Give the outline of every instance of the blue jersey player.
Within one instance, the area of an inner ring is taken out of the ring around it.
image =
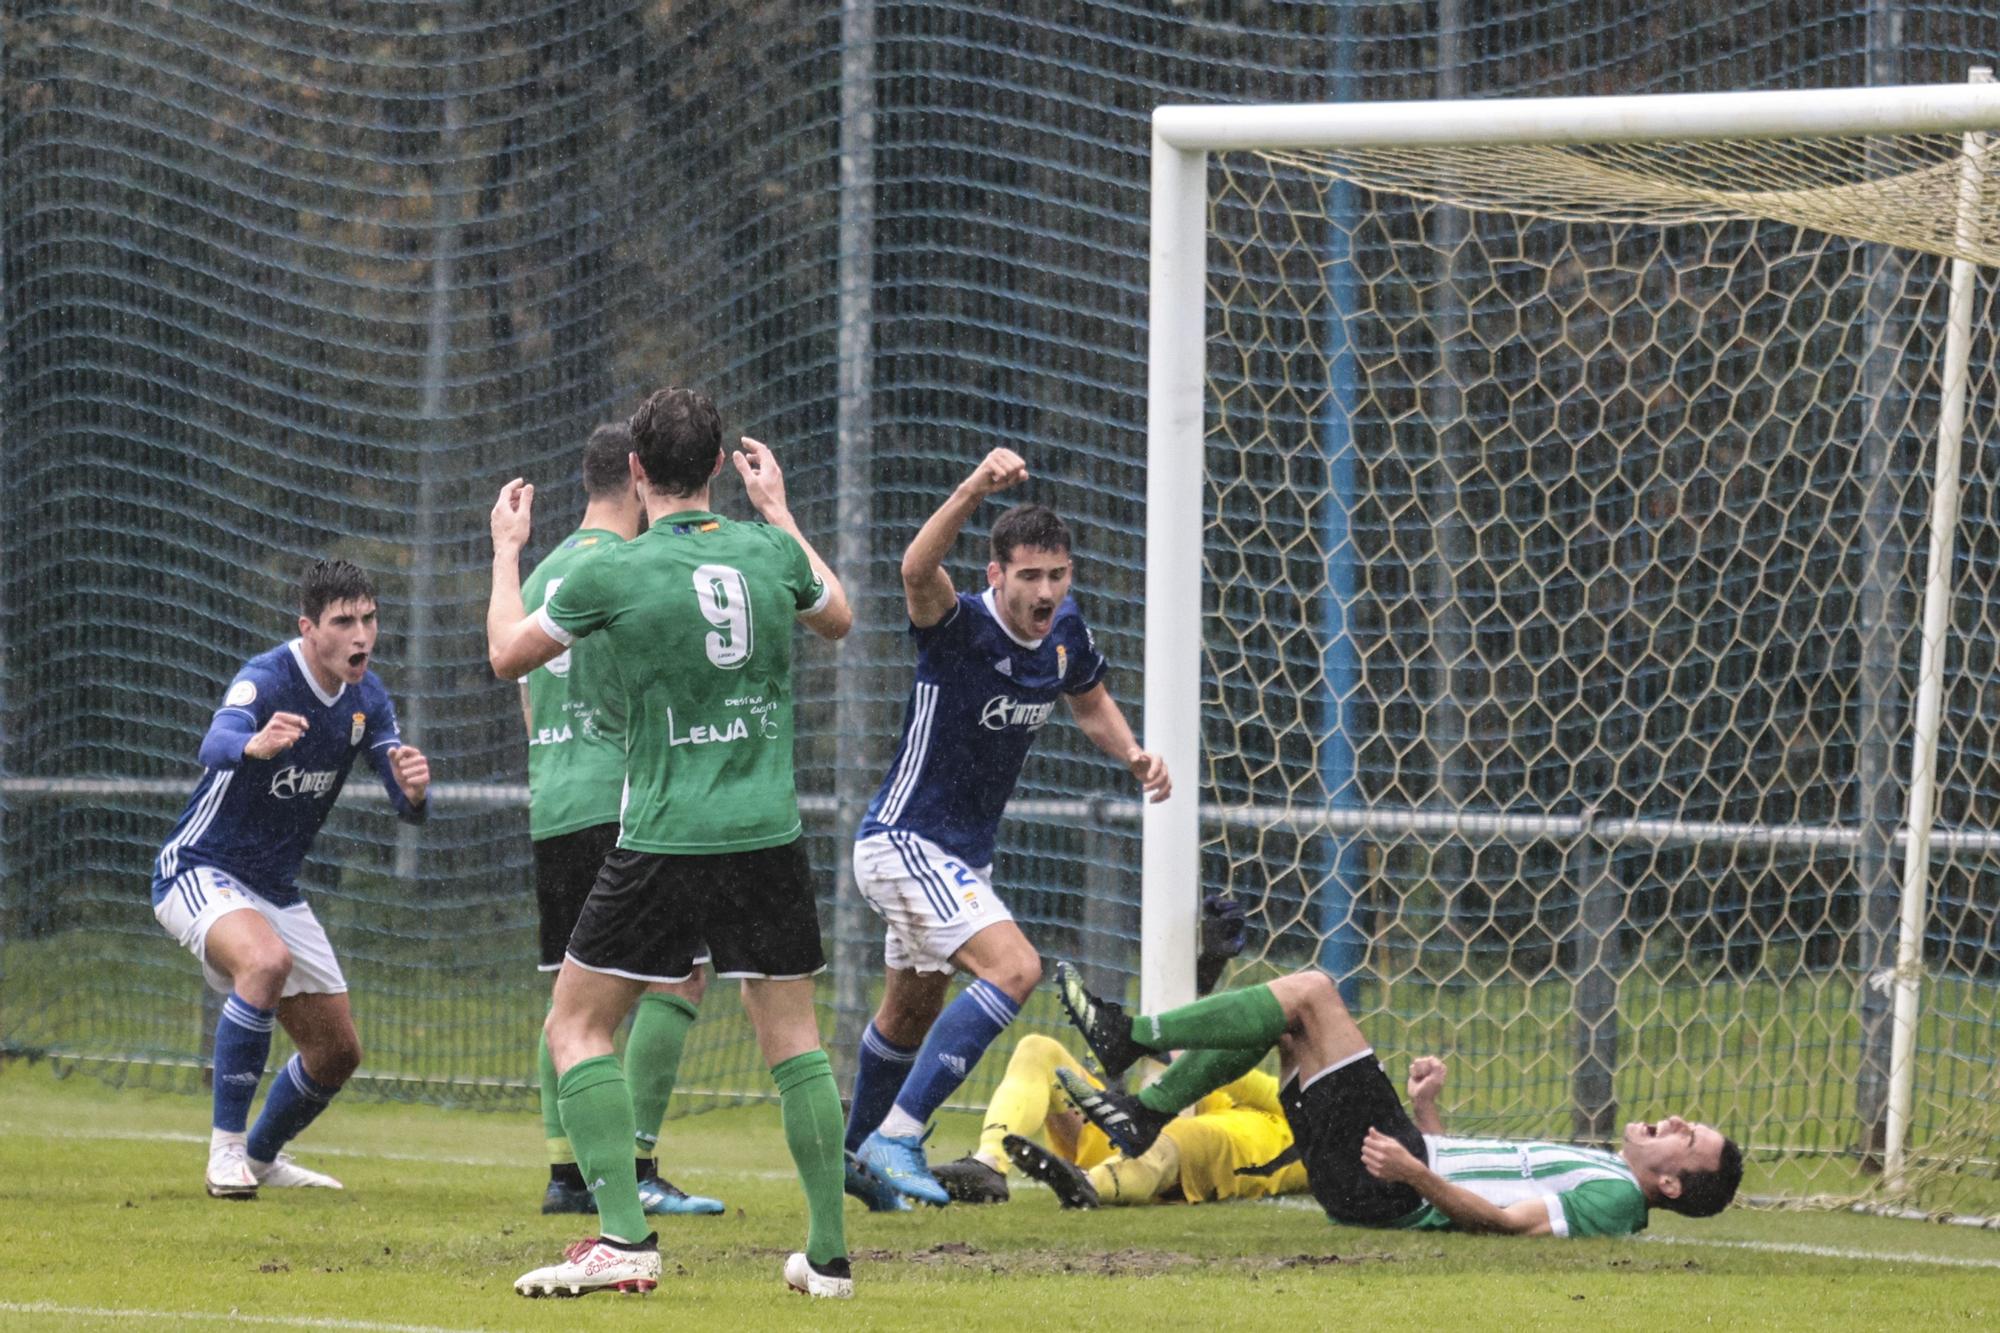
[[[940,1168],[952,1190],[928,1169],[920,1143],[925,1123],[1013,1018],[1041,977],[1041,960],[991,886],[996,828],[1035,736],[1061,700],[1095,746],[1127,767],[1153,801],[1167,798],[1171,782],[1163,760],[1140,746],[1103,681],[1105,663],[1070,593],[1071,537],[1058,515],[1038,505],[1020,505],[1001,516],[992,528],[986,590],[976,595],[957,593],[942,564],[963,525],[987,497],[1028,479],[1025,461],[1005,448],[992,451],[922,527],[903,557],[901,572],[918,660],[898,753],[857,834],[853,865],[859,890],[887,924],[884,1000],[862,1039],[847,1134],[849,1191],[877,1210],[908,1208],[907,1196],[936,1204],[983,1197],[980,1185],[1005,1184],[993,1165],[970,1160]],[[954,970],[972,978],[949,1007],[944,1003]]]
[[[165,930],[200,959],[209,985],[226,996],[214,1041],[214,1111],[206,1191],[218,1198],[253,1198],[260,1186],[341,1188],[334,1178],[299,1166],[279,1150],[313,1120],[354,1071],[361,1057],[343,976],[326,935],[295,883],[302,861],[359,756],[376,771],[402,819],[422,822],[430,777],[427,759],[399,738],[394,708],[381,681],[368,669],[378,633],[375,592],[366,573],[347,561],[317,561],[302,580],[299,637],[247,661],[230,683],[199,750],[205,772],[156,862],[152,893],[155,916]],[[248,1110],[265,1067],[274,1021],[283,1025],[299,1050],[276,1079],[255,1128],[245,1133]]]

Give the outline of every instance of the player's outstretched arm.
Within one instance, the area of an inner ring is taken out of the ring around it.
[[[1141,747],[1107,687],[1100,683],[1081,694],[1064,696],[1079,727],[1100,750],[1125,766],[1141,786],[1150,801],[1155,803],[1167,800],[1171,793],[1171,779],[1162,757]]]
[[[1540,1199],[1527,1199],[1502,1208],[1472,1192],[1449,1182],[1416,1159],[1400,1141],[1371,1127],[1361,1148],[1361,1161],[1369,1174],[1379,1179],[1406,1184],[1463,1230],[1519,1235],[1546,1235],[1552,1233],[1547,1204]]]
[[[547,634],[536,620],[525,614],[519,571],[519,558],[531,533],[533,486],[518,477],[503,487],[490,516],[494,555],[487,621],[489,662],[498,677],[514,681],[561,654],[565,646]]]
[[[986,497],[1024,482],[1030,476],[1024,460],[1011,449],[998,448],[991,451],[922,526],[903,556],[901,572],[911,624],[925,629],[947,617],[955,603],[957,594],[942,564],[967,522]]]
[[[1447,1065],[1437,1056],[1422,1056],[1412,1061],[1406,1083],[1406,1090],[1412,1120],[1421,1132],[1432,1135],[1442,1135],[1445,1131],[1436,1105],[1446,1079]]]
[[[769,447],[747,436],[741,438],[741,447],[731,458],[753,505],[768,524],[788,533],[802,547],[815,575],[829,592],[826,602],[819,610],[799,616],[800,621],[818,636],[830,640],[842,639],[852,627],[853,615],[842,584],[798,526],[788,508],[782,471]]]

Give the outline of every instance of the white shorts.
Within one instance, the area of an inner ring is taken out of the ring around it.
[[[194,866],[177,875],[153,911],[161,926],[200,960],[208,986],[225,995],[231,990],[231,979],[212,968],[205,955],[206,936],[216,920],[237,910],[256,910],[267,920],[292,956],[292,966],[281,995],[345,993],[348,987],[327,936],[308,905],[303,901],[285,908],[274,905],[227,874],[210,866]]]
[[[914,833],[892,830],[856,840],[853,855],[855,879],[862,895],[887,925],[884,959],[888,969],[948,973],[955,969],[949,958],[974,935],[992,924],[1014,920],[991,887],[991,866],[971,868],[934,843]]]

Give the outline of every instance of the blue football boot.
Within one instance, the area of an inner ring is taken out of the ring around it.
[[[913,1206],[909,1198],[878,1177],[859,1161],[852,1151],[845,1153],[845,1193],[863,1202],[871,1212],[909,1212]]]
[[[888,1137],[878,1131],[870,1135],[857,1153],[860,1163],[877,1177],[903,1194],[935,1206],[945,1206],[951,1201],[946,1188],[930,1173],[923,1147],[923,1138],[916,1136]]]
[[[656,1174],[639,1181],[637,1188],[645,1213],[657,1215],[719,1215],[725,1212],[724,1202],[713,1198],[689,1194]]]

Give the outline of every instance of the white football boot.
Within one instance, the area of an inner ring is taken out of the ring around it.
[[[299,1166],[289,1154],[280,1152],[272,1163],[262,1163],[246,1158],[249,1168],[260,1186],[272,1188],[320,1188],[338,1190],[345,1188],[335,1177]]]
[[[792,1290],[816,1298],[851,1299],[855,1293],[848,1261],[844,1258],[829,1261],[826,1267],[837,1270],[833,1272],[821,1272],[810,1263],[804,1253],[795,1252],[788,1257],[783,1270],[785,1281]]]
[[[259,1183],[249,1164],[243,1143],[239,1138],[213,1143],[206,1173],[206,1191],[211,1198],[250,1199],[256,1197]]]
[[[655,1235],[649,1235],[645,1241],[629,1248],[597,1237],[585,1238],[568,1247],[561,1263],[531,1271],[515,1281],[516,1293],[529,1297],[576,1297],[604,1289],[630,1294],[649,1294],[657,1285],[662,1268]]]

